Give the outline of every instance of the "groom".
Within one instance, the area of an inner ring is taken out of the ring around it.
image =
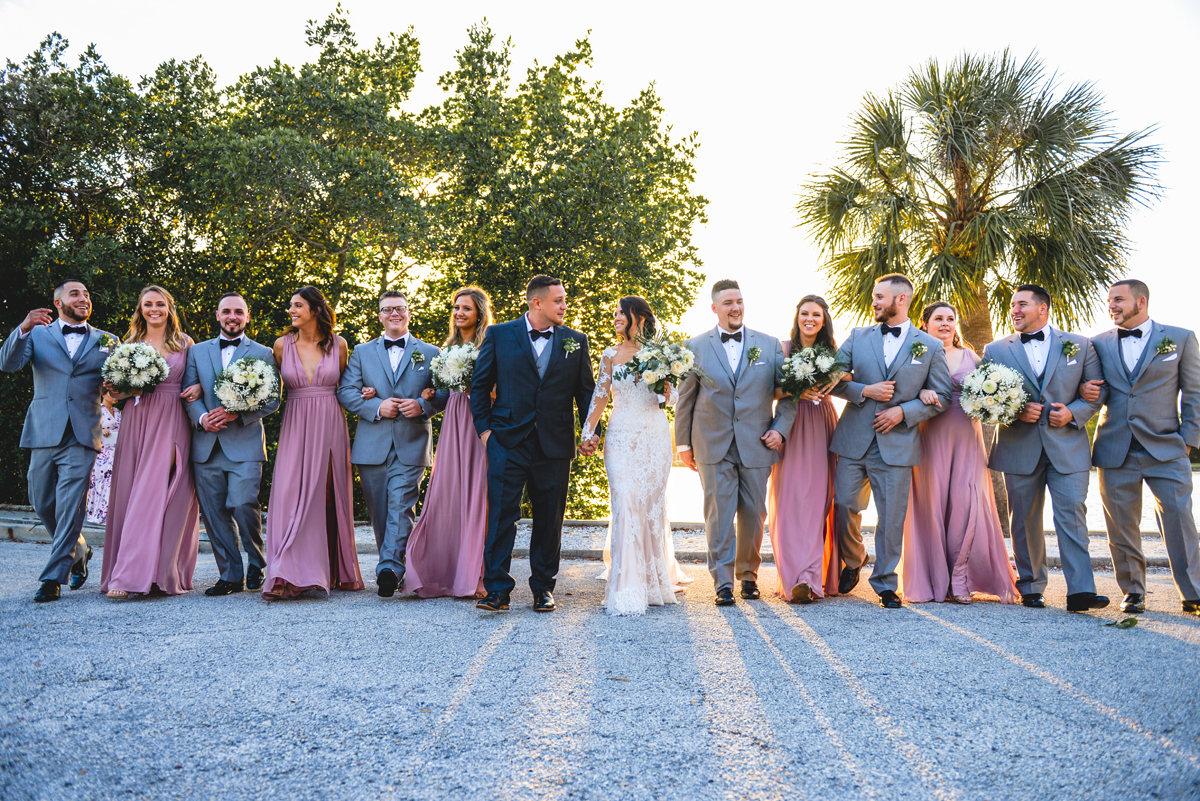
[[[488,452],[488,527],[484,551],[484,584],[487,594],[476,607],[494,611],[508,609],[514,581],[509,572],[523,492],[528,487],[533,517],[530,547],[531,588],[536,612],[550,612],[556,608],[552,593],[559,565],[561,533],[571,463],[576,451],[574,405],[581,421],[587,416],[595,384],[589,357],[587,335],[563,326],[567,305],[566,291],[559,279],[538,275],[527,284],[526,297],[529,311],[519,319],[489,327],[476,362],[469,396],[475,426]],[[583,455],[591,455],[595,447],[587,442],[578,448]]]
[[[689,341],[697,367],[713,379],[709,387],[692,372],[680,385],[675,414],[675,438],[680,458],[689,469],[699,472],[703,489],[709,571],[715,583],[717,607],[733,605],[733,581],[740,580],[742,599],[760,598],[757,579],[764,522],[767,514],[767,487],[772,465],[779,460],[778,452],[791,428],[796,414],[796,403],[781,401],[771,413],[775,389],[782,382],[783,345],[775,338],[744,327],[744,302],[737,281],[721,280],[712,285],[712,309],[718,319],[717,327]]]

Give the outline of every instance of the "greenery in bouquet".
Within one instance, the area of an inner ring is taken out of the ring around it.
[[[216,377],[214,384],[214,394],[227,411],[241,413],[260,411],[271,402],[279,398],[281,386],[278,375],[271,364],[259,357],[247,356],[234,361]]]
[[[845,366],[837,361],[836,352],[825,344],[819,343],[811,347],[797,349],[784,360],[782,371],[783,375],[781,389],[798,403],[801,394],[807,390],[827,385],[837,380],[845,371]]]
[[[641,346],[631,359],[619,368],[614,377],[633,376],[645,385],[650,392],[662,396],[667,385],[677,387],[687,374],[694,373],[703,381],[712,381],[705,373],[695,366],[695,354],[685,345],[686,339],[681,335],[660,333],[650,337],[637,336],[637,341]]]
[[[476,360],[479,354],[478,349],[472,342],[445,348],[431,361],[430,367],[433,384],[439,390],[467,392],[471,384]]]
[[[110,385],[119,393],[126,395],[132,395],[151,391],[169,375],[169,367],[165,359],[149,344],[140,343],[127,343],[117,346],[104,362],[101,372],[103,381]]]
[[[1023,387],[1023,378],[1019,372],[1007,366],[992,361],[984,361],[964,378],[960,406],[970,417],[986,425],[1007,425],[1013,422],[1024,408],[1029,398]]]

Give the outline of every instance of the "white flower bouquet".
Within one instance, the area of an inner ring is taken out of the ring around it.
[[[845,366],[836,361],[836,353],[827,345],[819,343],[811,347],[798,349],[785,358],[782,368],[783,377],[781,388],[798,403],[800,395],[806,390],[830,384],[839,378],[845,370]],[[821,401],[812,401],[815,405]]]
[[[710,381],[709,377],[695,366],[695,355],[683,342],[682,338],[661,333],[651,337],[637,337],[641,347],[627,363],[618,368],[620,377],[633,376],[645,385],[650,392],[657,395],[663,395],[667,383],[676,388],[688,373],[695,373],[701,380]]]
[[[126,343],[116,347],[106,359],[101,369],[102,380],[110,385],[118,392],[125,395],[148,392],[168,377],[169,367],[165,359],[150,345],[143,343]]]
[[[246,356],[233,362],[216,377],[214,385],[214,393],[224,409],[231,412],[242,413],[259,411],[272,401],[279,398],[281,385],[277,374],[273,366],[262,358],[251,356]]]
[[[960,406],[970,417],[986,425],[1007,425],[1013,422],[1021,412],[1028,401],[1028,396],[1023,387],[1023,378],[1019,372],[1002,364],[986,361],[980,364],[964,378]]]
[[[436,389],[463,392],[467,392],[470,387],[479,350],[472,342],[445,348],[430,363],[432,381]]]

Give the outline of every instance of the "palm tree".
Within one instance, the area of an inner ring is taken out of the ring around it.
[[[993,340],[992,314],[1002,320],[1015,285],[1037,282],[1051,293],[1058,325],[1070,328],[1090,319],[1100,292],[1123,270],[1128,249],[1124,228],[1135,203],[1148,204],[1159,192],[1153,174],[1159,160],[1159,149],[1146,141],[1153,128],[1118,136],[1100,95],[1091,84],[1075,84],[1062,92],[1034,54],[1020,64],[1006,51],[990,58],[963,54],[945,69],[933,59],[882,98],[869,94],[852,123],[841,166],[805,185],[797,209],[801,222],[822,249],[835,308],[862,317],[875,278],[892,271],[908,273],[918,288],[912,307],[915,315],[927,301],[948,300],[961,309],[963,336],[978,346]]]

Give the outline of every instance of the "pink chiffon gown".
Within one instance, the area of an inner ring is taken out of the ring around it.
[[[833,480],[837,457],[828,449],[837,421],[837,415],[828,396],[815,406],[811,401],[800,401],[792,428],[782,449],[780,461],[772,467],[769,492],[768,526],[778,578],[777,595],[790,601],[792,588],[806,582],[815,598],[837,595],[840,561],[833,521]],[[792,403],[789,398],[779,403]]]
[[[429,486],[420,516],[409,538],[406,553],[405,592],[416,592],[419,597],[455,596],[460,597],[473,596],[484,587],[481,580],[484,542],[487,530],[487,462],[486,449],[477,436],[467,394],[452,391],[446,406]]]
[[[1016,576],[1009,561],[987,467],[987,457],[980,423],[968,417],[959,404],[963,379],[980,361],[975,353],[965,349],[961,364],[952,374],[952,394],[949,408],[920,426],[922,463],[913,469],[909,507],[904,530],[902,558],[900,568],[900,593],[907,602],[943,601],[950,596],[969,596],[973,591],[998,597],[1005,604],[1017,599]]]
[[[154,589],[173,595],[191,591],[198,553],[199,509],[190,460],[191,426],[180,397],[188,347],[179,352],[166,354],[169,376],[152,391],[126,403],[113,458],[100,591],[120,590],[132,593],[149,593]]]
[[[320,359],[310,385],[296,349],[293,335],[284,337],[281,374],[287,390],[265,529],[266,570],[262,595],[267,598],[292,598],[309,589],[359,590],[364,587],[355,546],[349,433],[346,420],[335,394],[340,377],[339,340]]]

